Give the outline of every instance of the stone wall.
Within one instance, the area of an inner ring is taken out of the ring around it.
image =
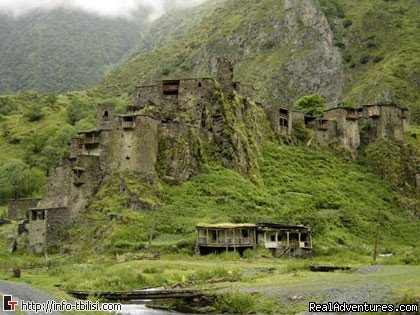
[[[39,198],[27,198],[25,199],[20,199],[10,200],[8,204],[8,213],[7,218],[10,220],[24,220],[29,218],[28,211],[31,207],[32,208],[36,207],[41,199]]]
[[[110,174],[113,170],[122,169],[126,169],[138,172],[143,175],[147,175],[154,172],[157,158],[158,144],[158,129],[159,121],[151,117],[136,115],[133,117],[134,123],[132,128],[123,128],[123,120],[119,116],[119,126],[113,130],[102,132],[102,140],[103,153],[102,160],[105,174]]]
[[[266,117],[274,131],[286,134],[291,132],[293,128],[293,122],[302,121],[306,127],[315,131],[315,136],[318,141],[327,145],[338,145],[351,151],[356,151],[362,142],[366,144],[375,139],[382,139],[394,141],[403,141],[404,134],[409,128],[408,122],[409,114],[407,109],[391,104],[379,104],[375,105],[365,105],[360,108],[337,107],[325,111],[322,117],[306,120],[307,116],[303,113],[295,110],[282,109],[274,106],[265,106],[264,108]],[[287,124],[283,123],[285,118],[287,118]]]
[[[404,132],[408,130],[408,114],[406,110],[393,104],[379,104],[377,105],[366,105],[362,106],[362,118],[360,124],[360,131],[362,134],[363,142],[366,143],[376,139],[384,139],[394,141],[403,141],[404,137]]]
[[[71,219],[70,217],[70,213],[67,208],[38,208],[36,209],[31,209],[30,211],[29,238],[28,236],[30,250],[35,253],[41,253],[58,240],[60,235],[61,235]]]
[[[351,151],[355,151],[360,145],[360,140],[358,119],[358,114],[356,110],[342,107],[344,108],[336,108],[325,111],[322,117],[327,120],[335,122],[335,128],[334,132],[330,132],[328,137],[325,138],[327,144],[338,143],[342,147],[347,149]]]

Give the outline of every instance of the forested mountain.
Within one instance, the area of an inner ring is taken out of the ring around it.
[[[14,18],[0,13],[0,93],[13,93],[29,89],[41,92],[59,93],[67,91],[84,89],[95,85],[106,72],[112,64],[117,63],[127,51],[140,41],[142,29],[148,12],[140,12],[134,19],[107,18],[71,9],[58,8],[53,10],[32,12],[25,15]]]

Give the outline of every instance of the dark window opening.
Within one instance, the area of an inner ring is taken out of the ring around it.
[[[271,235],[271,242],[275,242],[276,240],[276,235]]]
[[[306,126],[312,122],[316,119],[316,117],[310,116],[305,116],[304,119],[305,126]]]
[[[198,84],[198,88],[201,88],[202,87],[202,83],[200,81]]]
[[[245,238],[249,237],[249,231],[247,230],[242,230],[242,237]]]
[[[105,111],[103,115],[104,120],[107,121],[109,120],[109,112],[107,111]]]
[[[130,157],[128,156],[127,155],[126,160],[130,160]]]
[[[216,231],[212,230],[211,232],[210,230],[210,236],[212,241],[216,241],[217,239],[217,235]]]
[[[125,116],[127,117],[123,117],[122,121],[122,125],[123,129],[130,129],[135,127],[135,125],[136,117],[134,116]]]
[[[201,116],[201,128],[205,128],[206,126],[206,114],[204,110],[203,109]]]
[[[32,221],[36,221],[37,219],[37,212],[35,211],[31,211],[31,219]]]
[[[164,81],[163,84],[163,95],[168,96],[178,96],[179,92],[179,89],[180,81],[176,80],[178,81]]]
[[[279,123],[281,127],[288,127],[288,120],[283,118],[280,118]]]
[[[43,209],[42,211],[38,211],[38,220],[45,220],[45,212]]]
[[[301,241],[306,242],[307,240],[307,234],[301,234]]]

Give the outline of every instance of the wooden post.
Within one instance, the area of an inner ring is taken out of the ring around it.
[[[228,253],[228,248],[227,233],[227,229],[225,229],[225,238],[226,250]]]
[[[301,238],[301,234],[299,231],[299,239],[298,248],[300,248]]]
[[[373,261],[375,262],[377,258],[378,250],[379,234],[380,216],[380,208],[378,208],[377,216],[376,233],[374,248]]]

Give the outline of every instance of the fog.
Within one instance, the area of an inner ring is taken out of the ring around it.
[[[129,17],[135,12],[143,7],[151,9],[150,19],[155,19],[164,13],[167,8],[171,8],[175,6],[183,7],[197,5],[207,0],[0,0],[0,12],[6,13],[17,17],[38,9],[53,9],[59,7],[66,7],[80,9],[88,12],[111,17]]]

